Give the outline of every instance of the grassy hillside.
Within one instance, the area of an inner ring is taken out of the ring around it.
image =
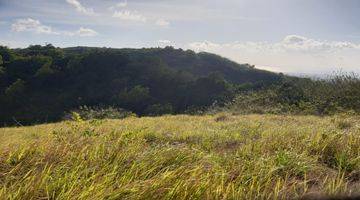
[[[0,129],[0,199],[112,199],[282,199],[296,198],[306,194],[355,195],[360,192],[360,118],[351,116],[318,117],[308,116],[246,115],[233,116],[225,113],[212,116],[171,116],[138,118],[132,117],[120,120],[86,121],[65,122],[38,126]]]

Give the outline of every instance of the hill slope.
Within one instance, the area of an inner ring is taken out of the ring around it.
[[[223,114],[214,116],[174,116],[131,118],[116,120],[66,122],[29,127],[9,128],[0,129],[0,198],[7,199],[222,199],[294,199],[308,193],[335,195],[339,194],[355,195],[360,193],[360,156],[359,152],[360,138],[358,127],[360,122],[358,117],[331,117],[258,115],[236,116]]]
[[[59,120],[65,112],[83,106],[100,106],[105,107],[112,106],[127,109],[141,115],[169,113],[181,113],[189,109],[205,107],[211,105],[215,102],[219,104],[231,100],[240,84],[246,84],[250,87],[258,87],[271,84],[281,79],[282,75],[252,68],[253,67],[246,64],[241,65],[216,55],[207,53],[196,53],[170,47],[165,48],[139,49],[118,49],[79,47],[61,49],[48,45],[46,46],[31,46],[25,49],[14,49],[0,48],[0,54],[2,58],[0,64],[0,108],[1,112],[0,123],[29,123]]]

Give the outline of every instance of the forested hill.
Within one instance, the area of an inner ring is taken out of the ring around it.
[[[204,52],[196,53],[191,50],[174,49],[173,47],[140,49],[118,49],[100,48],[80,47],[64,48],[64,52],[69,55],[80,54],[96,51],[110,51],[114,53],[116,52],[125,55],[133,61],[141,60],[145,57],[158,58],[168,67],[175,70],[189,73],[195,77],[207,76],[212,73],[219,73],[228,81],[236,84],[247,83],[271,82],[278,78],[278,74],[263,70],[255,69],[253,65],[247,64],[239,64],[223,57],[213,54]]]
[[[17,122],[24,124],[36,122],[53,121],[61,119],[65,112],[82,106],[119,107],[135,112],[141,115],[148,114],[179,113],[192,109],[209,106],[215,102],[222,103],[232,99],[236,91],[240,88],[253,88],[273,83],[279,80],[284,76],[274,73],[256,69],[252,66],[247,64],[238,64],[222,57],[207,53],[198,53],[188,50],[175,49],[171,47],[143,49],[121,49],[78,47],[61,49],[51,45],[43,46],[36,45],[23,49],[10,49],[0,46],[0,121],[1,125]]]

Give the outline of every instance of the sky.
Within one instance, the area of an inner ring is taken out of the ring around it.
[[[258,68],[274,71],[296,74],[327,74],[340,71],[360,72],[360,0],[0,0],[0,45],[5,45],[12,48],[23,47],[33,44],[45,44],[50,43],[58,47],[87,46],[122,48],[133,48],[173,46],[177,48],[190,49],[198,52],[205,51],[218,54],[240,63],[248,63],[253,64]]]

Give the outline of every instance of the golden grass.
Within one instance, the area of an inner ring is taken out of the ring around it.
[[[201,116],[188,116],[184,115],[159,117],[129,118],[122,120],[110,120],[60,123],[26,127],[0,129],[0,198],[7,199],[290,199],[301,198],[304,194],[349,195],[360,194],[360,118],[352,116],[322,117],[308,116],[244,115],[235,116],[225,113],[215,115]]]

